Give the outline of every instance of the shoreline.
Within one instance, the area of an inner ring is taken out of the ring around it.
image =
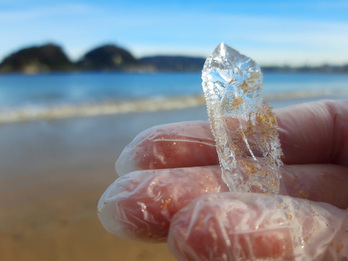
[[[100,197],[109,185],[117,178],[114,168],[114,163],[123,148],[141,131],[154,125],[163,124],[178,121],[206,119],[206,110],[203,105],[194,108],[152,112],[143,112],[124,114],[62,119],[53,121],[42,120],[0,125],[0,151],[1,155],[0,190],[2,194],[0,201],[0,260],[10,261],[72,260],[76,261],[109,260],[150,261],[175,260],[170,254],[165,244],[155,245],[131,241],[113,236],[104,230],[97,217],[97,204]]]
[[[180,109],[187,109],[201,106],[205,106],[205,99],[203,95],[194,95],[192,96],[162,97],[158,97],[135,100],[131,100],[85,104],[77,105],[71,104],[59,106],[37,107],[34,106],[11,109],[0,109],[0,124],[31,121],[65,119],[77,117],[85,117],[124,114],[146,112],[157,112]],[[348,98],[348,90],[323,90],[319,91],[300,91],[265,94],[263,96],[264,101],[269,102],[274,107],[282,107],[298,103],[306,102],[318,99],[327,99]]]
[[[158,111],[149,111],[81,117],[62,118],[58,120],[42,120],[15,122],[0,125],[0,167],[0,191],[3,195],[0,199],[0,260],[9,261],[33,261],[58,260],[91,261],[100,260],[109,261],[116,260],[139,261],[174,261],[165,244],[156,245],[126,240],[109,234],[104,230],[97,217],[97,203],[104,190],[117,178],[113,165],[124,147],[140,132],[152,126],[174,122],[207,119],[206,105],[194,106],[195,107]]]

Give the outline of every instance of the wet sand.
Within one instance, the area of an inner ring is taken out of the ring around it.
[[[122,114],[114,116],[102,116],[16,123],[0,124],[0,261],[36,260],[85,260],[131,260],[175,260],[170,254],[165,244],[156,245],[130,241],[108,234],[99,223],[96,212],[96,206],[100,196],[116,177],[114,170],[114,162],[123,148],[138,132],[154,125],[171,122],[206,118],[205,108],[201,106],[195,108],[155,112]]]
[[[97,203],[104,190],[117,178],[114,169],[114,163],[124,146],[130,142],[138,132],[155,125],[190,120],[207,119],[205,105],[184,109],[169,110],[158,112],[143,112],[51,120],[35,120],[26,122],[8,123],[0,124],[0,261],[37,261],[50,260],[54,261],[125,260],[153,260],[175,260],[170,254],[165,244],[154,245],[122,239],[107,233],[98,220],[96,210]],[[270,105],[279,107],[300,102],[275,101]]]

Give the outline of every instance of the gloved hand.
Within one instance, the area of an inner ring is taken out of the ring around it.
[[[116,171],[120,177],[108,188],[101,198],[98,205],[98,215],[106,230],[118,236],[150,242],[168,242],[171,252],[180,260],[348,260],[348,101],[320,101],[276,110],[279,127],[279,136],[284,154],[283,160],[285,165],[281,167],[281,195],[244,193],[229,192],[222,180],[213,138],[207,122],[184,122],[154,127],[139,134],[124,150],[116,163]]]

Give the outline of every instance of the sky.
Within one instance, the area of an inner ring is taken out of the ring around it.
[[[249,0],[243,1],[181,0],[175,1],[171,0],[100,0],[96,1],[88,0],[0,0],[0,61],[7,55],[24,47],[52,42],[60,45],[72,60],[78,60],[89,50],[103,44],[115,44],[127,49],[137,58],[154,54],[171,55],[186,55],[204,57],[208,56],[220,42],[224,42],[263,65],[295,65],[348,64],[348,0],[312,0],[272,1]]]

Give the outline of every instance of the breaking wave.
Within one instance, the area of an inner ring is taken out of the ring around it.
[[[79,105],[75,105],[71,104],[58,106],[46,107],[35,107],[35,106],[10,109],[4,110],[0,110],[0,124],[3,123],[17,122],[39,120],[48,120],[78,117],[83,117],[103,115],[111,115],[131,113],[142,112],[161,111],[187,108],[205,105],[205,100],[202,94],[195,96],[172,97],[164,98],[153,98],[138,100],[120,101]],[[329,98],[348,98],[348,90],[327,90],[323,91],[301,91],[281,93],[264,94],[264,100],[273,103],[271,102],[293,101],[293,103],[298,103],[316,99]]]

